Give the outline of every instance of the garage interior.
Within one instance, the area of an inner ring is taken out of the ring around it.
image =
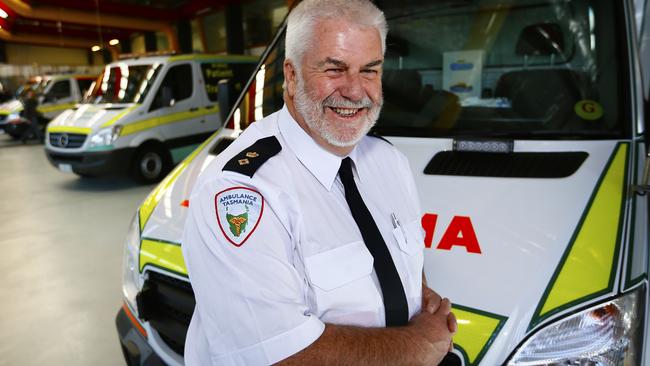
[[[0,132],[0,166],[2,170],[1,188],[5,194],[0,212],[1,228],[0,245],[5,253],[0,259],[5,275],[0,287],[5,299],[0,306],[2,317],[0,333],[0,365],[119,365],[125,362],[115,328],[115,314],[122,304],[121,283],[124,240],[131,219],[142,201],[155,186],[138,184],[126,177],[83,178],[56,170],[48,162],[41,143],[32,139],[25,143]],[[283,20],[292,1],[284,0],[225,1],[221,0],[101,0],[85,1],[63,0],[2,0],[0,4],[0,82],[8,99],[25,82],[34,76],[64,73],[100,74],[106,64],[132,55],[198,53],[260,55]]]

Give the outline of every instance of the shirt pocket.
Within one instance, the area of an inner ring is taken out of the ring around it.
[[[358,326],[381,326],[383,319],[383,304],[380,291],[373,279],[373,258],[363,242],[359,241],[346,244],[342,246],[309,256],[304,259],[306,273],[311,286],[311,306],[315,313],[323,322],[335,324],[344,324]]]
[[[308,276],[313,285],[325,291],[331,291],[362,278],[369,276],[373,268],[373,258],[363,242],[360,241],[351,243],[317,254],[305,258],[305,265]]]
[[[407,254],[410,255],[422,254],[424,247],[424,233],[419,220],[413,220],[402,226],[395,227],[392,232],[401,250]]]

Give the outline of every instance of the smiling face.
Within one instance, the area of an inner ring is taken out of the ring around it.
[[[341,20],[325,20],[318,23],[314,29],[311,45],[304,54],[300,70],[296,69],[290,59],[285,61],[285,79],[287,83],[287,106],[293,117],[310,136],[325,149],[338,155],[347,155],[374,124],[378,118],[382,103],[381,78],[383,56],[379,32],[374,27],[364,27]]]

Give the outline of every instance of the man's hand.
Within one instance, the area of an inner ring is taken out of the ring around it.
[[[436,292],[429,288],[423,282],[422,307],[422,312],[426,312],[430,314],[434,314],[439,308],[443,300],[441,298]],[[457,329],[457,322],[455,316],[452,312],[449,312],[447,318],[447,325],[449,331],[452,335],[456,333]],[[450,341],[449,346],[449,351],[453,350],[453,341]],[[448,302],[450,300],[444,299]]]
[[[431,314],[435,313],[439,307],[442,299],[440,295],[439,295],[434,291],[426,286],[426,284],[423,284],[422,289],[422,311],[425,312],[425,311]]]
[[[441,300],[435,312],[431,313],[426,310],[413,317],[407,328],[419,346],[418,354],[420,357],[417,364],[426,365],[438,365],[450,349],[453,335],[456,329],[455,317],[451,311],[451,303],[447,298]]]

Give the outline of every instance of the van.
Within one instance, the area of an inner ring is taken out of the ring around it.
[[[80,102],[85,94],[97,77],[96,75],[66,74],[55,74],[35,78],[21,88],[15,98],[4,103],[0,104],[0,129],[4,130],[8,135],[15,139],[21,138],[29,122],[22,118],[21,114],[23,107],[21,100],[25,95],[28,90],[34,90],[38,96],[39,104],[37,110],[39,114],[39,125],[44,128],[46,124],[67,109],[72,108],[76,103]]]
[[[421,230],[425,273],[429,286],[452,300],[459,327],[453,344],[454,365],[646,365],[650,364],[648,324],[648,201],[647,110],[650,26],[645,25],[650,9],[641,1],[579,0],[524,0],[410,1],[376,1],[385,12],[390,27],[383,74],[384,106],[375,130],[409,158],[422,204]],[[121,344],[129,365],[141,365],[160,360],[169,365],[182,365],[186,332],[195,303],[181,251],[181,239],[191,190],[199,174],[244,128],[282,107],[283,28],[264,56],[222,129],[201,145],[146,198],[135,215],[125,241],[123,275],[123,305],[115,319]]]
[[[48,125],[45,144],[46,155],[53,166],[64,172],[74,173],[83,177],[116,174],[129,174],[140,182],[149,183],[158,181],[167,174],[172,167],[221,126],[220,107],[217,102],[220,88],[231,93],[241,90],[242,84],[254,69],[258,57],[246,56],[224,56],[192,54],[180,55],[137,57],[113,62],[107,66],[85,102],[62,113]],[[230,105],[224,105],[221,109],[228,110]]]

